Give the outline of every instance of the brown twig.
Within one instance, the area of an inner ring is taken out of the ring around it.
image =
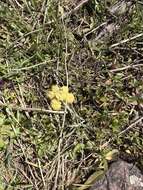
[[[19,111],[34,112],[44,113],[48,114],[46,113],[55,114],[64,114],[64,111],[57,111],[49,110],[41,108],[37,108],[33,107],[29,108],[31,107],[20,107],[12,105],[9,105],[4,103],[0,103],[0,108],[9,108],[15,111]]]
[[[83,5],[89,1],[90,0],[81,0],[77,6],[75,8],[68,12],[63,15],[62,18],[65,18],[74,12],[75,12],[80,9]]]
[[[140,118],[136,120],[136,121],[131,124],[125,129],[118,134],[118,138],[119,137],[123,134],[127,132],[129,130],[135,126],[140,122],[143,120],[143,117]],[[108,146],[111,141],[115,140],[115,137],[110,138],[107,142],[105,142],[102,146],[101,144],[100,149],[102,149]]]
[[[130,129],[137,125],[137,124],[143,120],[143,117],[140,118],[135,121],[135,122],[130,125],[125,129],[119,133],[119,136],[126,132]]]
[[[121,41],[110,46],[110,48],[113,48],[120,45],[128,42],[140,37],[143,36],[143,33],[139,33],[141,34],[138,34],[132,37]]]
[[[143,66],[143,64],[137,64],[135,65],[130,65],[123,67],[122,67],[115,69],[110,70],[110,72],[118,72],[129,69]]]

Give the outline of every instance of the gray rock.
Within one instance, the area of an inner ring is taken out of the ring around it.
[[[143,176],[138,168],[132,164],[130,164],[124,161],[120,160],[118,161],[113,163],[105,175],[104,178],[96,182],[90,189],[91,190],[143,190]]]

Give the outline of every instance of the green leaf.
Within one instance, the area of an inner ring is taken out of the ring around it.
[[[114,150],[108,152],[105,156],[105,159],[110,161],[111,160],[115,159],[118,155],[119,153],[120,152],[116,149],[112,149]]]
[[[5,147],[5,143],[3,139],[1,137],[0,140],[0,150],[1,150]]]
[[[79,187],[78,190],[83,190],[87,189],[95,183],[95,181],[96,181],[102,178],[105,172],[104,170],[101,170],[94,172],[87,180],[84,184]]]
[[[0,114],[0,126],[2,126],[4,124],[5,120],[5,116],[2,114]]]
[[[75,157],[77,153],[81,153],[85,147],[85,145],[81,143],[78,143],[75,147],[73,151],[73,156]]]

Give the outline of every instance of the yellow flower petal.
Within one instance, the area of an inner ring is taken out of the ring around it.
[[[51,88],[52,91],[56,93],[59,92],[59,88],[58,85],[53,85]]]
[[[67,86],[62,86],[61,89],[62,92],[67,93],[69,92],[69,90]]]
[[[47,94],[47,95],[49,99],[53,99],[55,97],[55,93],[53,91],[49,91]]]
[[[75,100],[75,98],[73,94],[72,93],[68,93],[66,98],[66,102],[70,104],[72,104]]]
[[[52,99],[51,102],[51,106],[53,110],[57,110],[57,111],[61,109],[61,102],[55,99]]]
[[[62,101],[66,101],[67,97],[67,96],[69,92],[68,93],[69,90],[67,86],[62,86],[60,89],[60,91],[59,96],[60,96],[59,100]]]
[[[60,95],[60,100],[62,101],[66,101],[67,99],[67,94],[69,93],[61,92]]]
[[[60,101],[63,101],[63,94],[60,90],[59,92],[55,94],[55,98]]]

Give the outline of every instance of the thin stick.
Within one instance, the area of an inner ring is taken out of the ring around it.
[[[44,188],[46,185],[43,173],[41,166],[41,164],[39,158],[38,159],[38,163],[41,175],[41,177],[43,182]]]
[[[8,47],[5,49],[5,52],[15,46],[18,42],[31,34],[44,30],[44,29],[42,26],[41,28],[34,30],[31,31],[25,34],[21,37],[14,41],[13,44],[12,44]]]
[[[95,28],[94,28],[86,33],[85,32],[85,37],[99,29],[101,27],[107,24],[107,22],[105,22],[101,24]]]
[[[66,13],[61,17],[64,18],[65,18],[74,12],[76,12],[79,8],[80,10],[80,6],[81,7],[90,0],[81,0],[81,2],[73,9],[67,13]]]
[[[143,117],[140,118],[135,121],[135,122],[130,125],[124,130],[119,133],[118,138],[120,136],[132,128],[136,125],[143,120]],[[101,150],[106,147],[108,146],[111,141],[115,140],[115,137],[114,137],[112,138],[111,138],[106,142],[102,145],[100,147]]]
[[[46,61],[33,65],[21,68],[16,69],[12,69],[12,71],[20,71],[32,69],[38,67],[42,65],[47,65],[45,64],[55,61],[53,60],[49,60],[47,61]]]
[[[135,39],[140,37],[143,36],[143,33],[139,34],[130,38],[123,40],[118,43],[116,43],[110,46],[110,48],[112,48],[120,45]]]
[[[19,167],[18,168],[18,169],[25,178],[30,182],[33,187],[34,185],[32,181],[23,170]]]
[[[0,108],[9,108],[15,111],[20,111],[35,112],[47,113],[54,114],[64,114],[64,111],[57,111],[49,110],[41,108],[37,108],[31,107],[33,108],[25,107],[20,107],[12,105],[9,105],[4,103],[0,103]]]
[[[57,189],[57,185],[59,173],[61,168],[61,147],[63,140],[62,136],[63,137],[64,128],[66,119],[67,109],[67,103],[66,103],[63,116],[63,120],[60,133],[58,146],[57,159],[57,170],[56,174],[55,179],[53,190],[56,190]],[[65,34],[66,42],[65,47],[66,51],[65,55],[64,59],[65,57],[64,63],[65,61],[65,68],[66,78],[67,86],[68,88],[69,82],[68,72],[67,57],[68,53],[67,48],[68,50],[67,37],[66,29],[63,21],[63,26]]]
[[[82,6],[90,0],[81,0],[79,4],[72,10],[75,11],[76,11]]]
[[[115,69],[109,71],[111,72],[117,72],[121,71],[132,68],[143,66],[143,64],[138,64],[134,65],[130,65],[123,67],[122,67]]]
[[[124,130],[119,133],[119,136],[126,132],[130,129],[134,127],[136,125],[143,120],[143,117],[140,118],[130,125]]]

